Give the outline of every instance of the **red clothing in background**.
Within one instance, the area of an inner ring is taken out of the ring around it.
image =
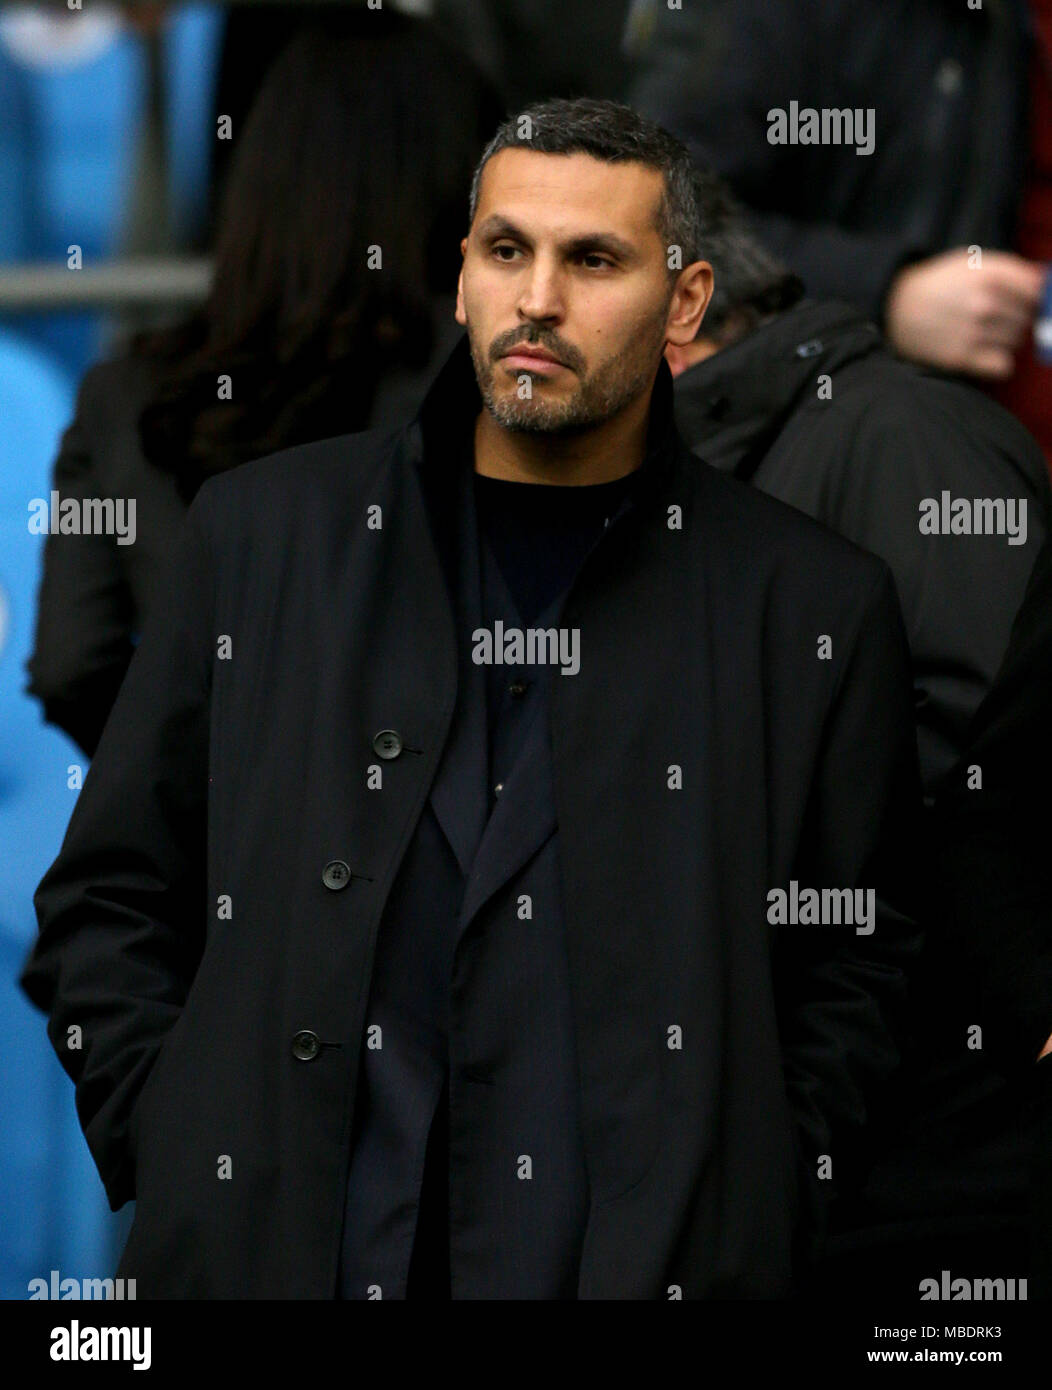
[[[1030,153],[1014,250],[1034,261],[1052,262],[1052,0],[1030,0],[1030,9],[1035,32],[1035,45],[1030,68],[1030,112],[1029,131]],[[1012,379],[992,386],[993,395],[1022,421],[1038,440],[1052,470],[1052,369],[1035,359],[1032,335],[1028,334],[1016,357],[1016,368]]]

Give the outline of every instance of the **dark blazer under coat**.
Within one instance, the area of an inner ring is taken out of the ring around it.
[[[188,513],[168,597],[151,616],[79,797],[61,852],[35,894],[42,934],[22,980],[77,1088],[78,1113],[114,1209],[134,1195],[137,1212],[121,1271],[142,1270],[159,1296],[332,1298],[335,1292],[355,1083],[378,922],[448,740],[457,698],[456,634],[438,552],[450,535],[450,441],[482,408],[465,337],[460,340],[410,426],[321,441],[253,462],[205,482]],[[577,1292],[583,1298],[776,1297],[789,1290],[793,1251],[813,1240],[834,1186],[850,1174],[870,1092],[894,1067],[905,963],[917,944],[906,883],[919,795],[906,638],[887,566],[793,510],[716,473],[689,453],[673,427],[671,374],[661,362],[651,408],[652,487],[643,506],[588,557],[567,597],[561,623],[580,629],[581,670],[552,677],[550,731],[589,1208]],[[802,884],[878,890],[876,931],[768,924],[767,889]],[[515,906],[516,861],[506,882],[483,884],[476,929]],[[345,891],[329,891],[322,873],[337,858],[356,875]],[[381,761],[373,741],[385,729],[399,733],[402,752]],[[382,790],[368,789],[369,767],[382,767]],[[816,1178],[822,1154],[832,1161],[832,1181]],[[219,895],[230,895],[232,916],[219,920]]]

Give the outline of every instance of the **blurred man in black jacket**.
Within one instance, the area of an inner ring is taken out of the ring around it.
[[[1048,530],[1052,501],[1042,453],[1024,427],[981,392],[894,358],[874,326],[845,304],[801,299],[801,282],[755,240],[728,190],[708,171],[701,171],[707,249],[717,286],[695,342],[665,349],[676,380],[676,416],[685,441],[708,462],[797,507],[887,560],[895,576],[911,646],[920,764],[927,798],[964,749],[969,721],[995,680],[1033,564]],[[938,895],[933,900],[933,931],[916,980],[915,1051],[888,1094],[886,1124],[872,1135],[877,1157],[864,1201],[845,1221],[855,1232],[843,1242],[854,1250],[864,1239],[887,1253],[865,1257],[875,1283],[901,1270],[901,1292],[913,1295],[931,1260],[959,1249],[996,1261],[1018,1245],[1026,1169],[1022,1097],[989,1067],[966,1031],[975,1020],[975,980],[960,965]],[[957,500],[967,500],[969,522],[976,521],[975,498],[990,501],[989,515],[1006,519],[1002,532],[928,534]]]
[[[666,352],[675,380],[677,420],[688,446],[713,465],[801,509],[887,561],[896,579],[911,642],[922,777],[927,791],[958,757],[967,724],[993,682],[1007,647],[1010,629],[1052,517],[1052,494],[1041,451],[1023,426],[985,395],[964,383],[901,361],[890,352],[875,326],[846,304],[803,299],[801,282],[753,236],[733,195],[710,170],[699,169],[707,252],[715,271],[714,292],[696,340]],[[921,527],[923,501],[941,498],[948,489],[952,498],[1014,498],[1018,535],[930,535]]]

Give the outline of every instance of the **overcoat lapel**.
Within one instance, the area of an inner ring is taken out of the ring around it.
[[[644,1180],[660,1150],[669,1097],[665,1093],[670,1028],[689,1014],[704,1033],[685,1042],[718,1060],[722,1009],[718,886],[721,874],[714,836],[714,690],[722,683],[712,642],[710,596],[688,542],[693,516],[693,480],[682,471],[641,515],[610,536],[582,573],[564,611],[563,621],[581,628],[579,674],[554,684],[552,734],[568,954],[579,1058],[583,1136],[592,1191],[593,1214]],[[600,1296],[601,1232],[591,1223],[582,1261],[581,1297]],[[700,994],[680,1001],[670,991],[689,983],[675,944],[687,931],[705,965],[694,984]],[[716,1132],[718,1090],[694,1099]],[[684,531],[670,530],[664,523],[664,508],[671,502],[684,507]],[[586,766],[589,777],[574,776],[574,769]]]
[[[563,679],[549,666],[530,667],[531,678],[539,683],[538,699],[512,767],[493,806],[481,840],[462,909],[459,933],[464,931],[485,902],[513,878],[555,831],[556,824],[548,726],[548,688],[552,679]],[[522,618],[487,544],[483,550],[487,587],[495,610],[506,616],[505,622],[522,628]],[[561,595],[536,620],[535,626],[544,627],[558,625],[562,606]]]
[[[486,668],[471,661],[471,633],[487,621],[486,604],[509,625],[522,626],[521,615],[487,543],[478,544],[477,517],[469,461],[464,457],[457,466],[455,489],[459,504],[451,524],[456,526],[457,550],[446,549],[447,576],[457,598],[460,697],[448,743],[431,792],[431,804],[468,882],[457,933],[459,939],[483,905],[520,870],[555,830],[555,819],[546,706],[547,694],[543,689],[511,772],[490,810]],[[562,601],[560,596],[537,620],[538,627],[557,624]],[[536,667],[534,678],[546,687],[551,678],[550,667]]]
[[[430,796],[432,808],[449,841],[465,879],[469,875],[487,818],[488,760],[485,672],[471,661],[471,632],[481,619],[481,583],[478,554],[476,513],[471,477],[465,460],[451,479],[459,504],[448,522],[455,530],[456,546],[447,548],[443,557],[450,591],[454,594],[458,653],[458,702],[448,740]]]

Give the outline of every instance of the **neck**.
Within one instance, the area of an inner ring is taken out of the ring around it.
[[[474,434],[475,471],[484,476],[513,481],[572,486],[592,485],[616,480],[638,469],[645,456],[650,400],[650,392],[643,394],[616,416],[585,432],[566,434],[534,434],[509,430],[499,425],[485,408],[477,417]]]

